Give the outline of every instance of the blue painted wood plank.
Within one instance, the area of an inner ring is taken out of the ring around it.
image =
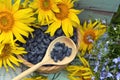
[[[98,19],[105,20],[107,24],[110,24],[113,14],[113,13],[102,12],[100,11],[89,10],[85,10],[80,14],[78,15],[80,20],[81,20],[82,24],[85,20],[91,20],[89,19],[93,20]]]
[[[78,0],[78,2],[76,2],[76,6],[77,8],[81,8],[93,10],[107,11],[110,12],[116,12],[120,3],[120,0]]]
[[[84,9],[84,10],[80,15],[79,13],[79,17],[81,21],[82,22],[86,20],[93,19],[93,20],[96,19],[102,19],[106,20],[107,24],[110,24],[112,17],[115,12],[117,12],[118,7],[120,3],[120,0],[78,0],[75,4],[75,8],[78,9]]]

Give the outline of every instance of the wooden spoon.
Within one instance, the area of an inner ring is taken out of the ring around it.
[[[40,66],[48,64],[59,65],[64,65],[69,63],[74,59],[76,55],[78,50],[77,49],[77,48],[75,44],[71,39],[64,36],[60,36],[62,37],[59,37],[52,41],[48,47],[48,48],[44,57],[43,60],[32,67],[21,73],[21,74],[11,80],[20,80],[24,77],[33,72],[39,68],[40,68]],[[72,52],[70,56],[69,57],[65,57],[62,61],[54,62],[54,61],[51,57],[50,53],[54,47],[54,46],[57,42],[64,43],[66,43],[64,44],[70,48],[72,48]]]

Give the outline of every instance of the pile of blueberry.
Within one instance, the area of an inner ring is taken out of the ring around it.
[[[72,52],[72,48],[69,48],[69,47],[64,44],[66,43],[63,43],[57,42],[54,46],[53,50],[51,52],[51,57],[56,63],[58,60],[62,61],[65,57],[69,57],[70,56]]]
[[[33,32],[33,36],[30,35],[29,38],[25,39],[27,40],[26,44],[22,44],[22,45],[26,50],[26,51],[29,53],[23,56],[27,61],[28,61],[34,64],[35,64],[41,61],[43,58],[46,52],[47,48],[51,42],[51,41],[60,36],[63,36],[64,34],[62,30],[63,29],[58,29],[53,37],[52,38],[49,34],[43,33],[46,31],[47,27],[48,26],[44,26],[40,28],[35,28],[35,31]],[[74,36],[71,37],[71,38],[75,43],[76,45],[77,43],[77,31],[78,30],[74,29]],[[66,55],[68,55],[67,53]],[[69,48],[68,49],[69,51]]]

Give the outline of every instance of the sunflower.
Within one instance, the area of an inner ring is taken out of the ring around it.
[[[19,66],[19,61],[21,64],[22,60],[16,58],[16,54],[17,55],[23,54],[28,52],[25,51],[25,48],[21,47],[19,47],[19,45],[15,43],[15,44],[14,46],[11,42],[7,43],[9,42],[5,43],[1,43],[0,46],[0,69],[3,65],[6,69],[7,72],[8,70],[8,66],[15,70],[15,67],[12,65],[15,64],[17,66]]]
[[[56,30],[60,28],[62,25],[62,29],[64,33],[67,37],[73,36],[73,26],[76,27],[78,27],[80,25],[80,21],[76,14],[80,14],[79,13],[83,11],[81,10],[77,10],[73,9],[74,3],[75,0],[62,0],[62,2],[58,4],[57,5],[60,10],[60,12],[58,13],[54,13],[55,15],[55,19],[53,23],[49,26],[47,31],[46,32],[46,33],[50,33],[51,36],[53,36]]]
[[[92,23],[91,19],[90,22],[87,24],[86,20],[83,25],[84,26],[80,26],[80,51],[83,53],[80,55],[84,55],[86,51],[90,52],[93,46],[93,43],[98,40],[98,38],[106,32],[106,26],[99,21],[96,21]]]
[[[30,7],[34,8],[32,9],[37,9],[37,11],[36,11],[38,14],[38,23],[39,21],[41,25],[45,25],[51,23],[54,17],[54,13],[52,12],[59,12],[59,10],[57,6],[57,4],[61,1],[59,0],[34,0],[30,5]]]
[[[68,74],[68,78],[71,80],[92,80],[93,73],[92,72],[90,68],[88,67],[75,65],[72,65],[67,67]]]
[[[68,78],[71,80],[92,80],[93,75],[94,76],[89,64],[87,60],[83,57],[82,58],[80,54],[78,54],[79,61],[84,65],[71,65],[67,66],[66,70],[68,71]]]
[[[28,25],[36,19],[31,16],[33,16],[32,9],[28,8],[25,9],[21,9],[19,8],[20,4],[20,0],[16,0],[16,2],[12,4],[12,0],[1,0],[0,3],[0,42],[5,41],[3,40],[7,41],[12,40],[13,42],[14,37],[21,42],[25,43],[26,42],[24,38],[23,37],[23,36],[28,37],[29,32],[33,32],[35,30],[31,28],[28,26]]]

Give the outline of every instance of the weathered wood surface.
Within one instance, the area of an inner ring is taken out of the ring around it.
[[[77,4],[76,2],[75,4],[75,8],[78,9],[84,9],[84,13],[83,11],[80,15],[79,13],[79,17],[81,20],[82,21],[90,19],[103,19],[107,20],[108,25],[109,24],[113,15],[117,10],[120,3],[120,0],[78,0]],[[0,80],[12,80],[12,78],[19,74],[20,72],[21,74],[22,69],[21,67],[17,68],[19,67],[16,67],[16,71],[14,71],[11,69],[8,71],[10,72],[6,72],[4,68],[0,68]],[[67,73],[62,72],[61,73],[60,77],[59,77],[56,79],[53,80],[68,80],[66,74]],[[49,80],[52,80],[52,78],[54,75],[52,74],[47,75],[49,76]]]
[[[78,9],[84,9],[84,10],[80,15],[79,13],[79,17],[82,22],[86,20],[93,19],[99,19],[106,20],[107,24],[109,24],[114,13],[117,12],[118,7],[120,3],[120,0],[77,0],[79,1],[75,3],[75,8]]]

